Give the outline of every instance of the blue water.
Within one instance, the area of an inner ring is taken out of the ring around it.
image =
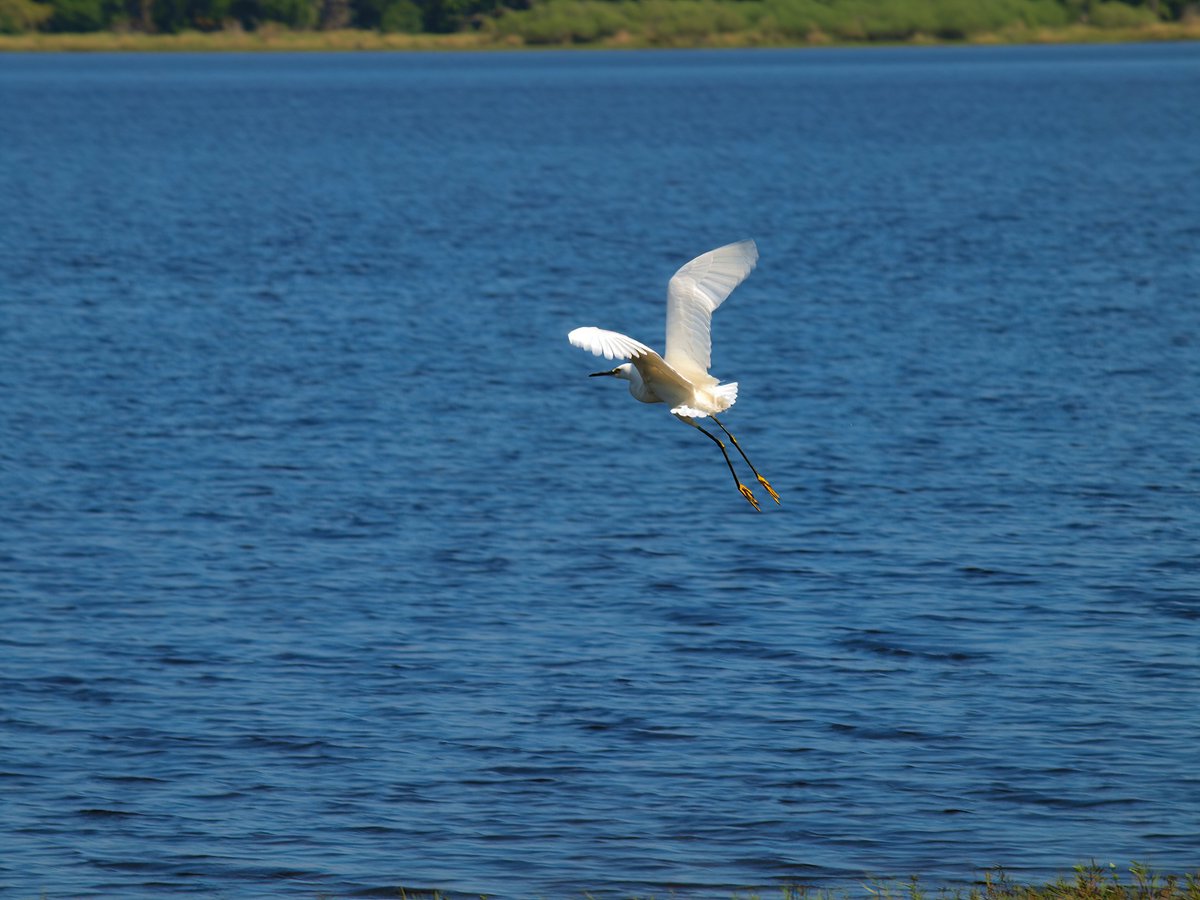
[[[1200,868],[1200,46],[563,54],[251,56],[0,56],[0,892],[6,897],[357,897],[430,889],[503,898],[713,897],[792,884],[855,888],[867,876],[963,884],[996,864],[1025,879],[1052,877],[1090,859],[1176,871]],[[736,494],[715,446],[613,383],[585,377],[601,363],[566,344],[567,330],[592,323],[660,344],[666,279],[692,255],[744,236],[759,240],[761,264],[714,318],[714,373],[742,387],[726,422],[783,498],[758,514]]]

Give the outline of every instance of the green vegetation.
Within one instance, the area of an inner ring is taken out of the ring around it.
[[[1148,866],[1135,863],[1130,866],[1128,880],[1113,864],[1105,867],[1092,863],[1075,867],[1073,877],[1060,879],[1048,884],[1033,886],[1014,883],[1001,871],[985,873],[982,883],[967,889],[942,889],[930,895],[920,886],[916,877],[899,886],[867,886],[867,894],[882,900],[1031,900],[1200,900],[1200,872],[1180,876],[1155,874]],[[801,892],[800,896],[816,900],[815,896]]]
[[[1055,0],[897,0],[888,3],[875,0],[758,0],[749,3],[718,0],[545,0],[525,10],[490,19],[483,25],[504,36],[518,36],[528,43],[589,43],[625,33],[644,35],[652,43],[688,42],[710,35],[753,32],[780,42],[828,42],[905,41],[919,35],[940,39],[962,40],[969,35],[996,31],[1012,26],[1027,28],[1063,26],[1080,17]],[[1097,4],[1121,6],[1131,18],[1145,13],[1147,21],[1158,18],[1149,10],[1114,4]]]
[[[1131,864],[1127,880],[1113,865],[1102,867],[1093,863],[1086,866],[1075,866],[1073,877],[1038,886],[1023,885],[1013,882],[999,870],[985,873],[983,881],[970,888],[941,888],[932,893],[926,891],[915,877],[904,883],[874,882],[862,885],[861,893],[842,890],[810,889],[800,885],[784,886],[774,893],[735,893],[730,900],[767,900],[772,897],[788,900],[1200,900],[1200,872],[1182,876],[1155,874],[1146,865]],[[401,900],[450,900],[439,891],[397,888],[395,896]],[[629,900],[657,900],[648,896]],[[585,891],[578,896],[591,898]]]
[[[1200,0],[0,0],[0,49],[316,49],[533,46],[777,46],[803,44],[948,41],[1015,42],[1200,38]]]

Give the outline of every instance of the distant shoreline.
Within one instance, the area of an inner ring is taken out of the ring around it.
[[[587,43],[527,43],[511,36],[504,37],[480,31],[448,34],[401,34],[362,30],[296,31],[270,25],[253,32],[236,30],[209,32],[186,31],[175,34],[149,34],[136,32],[48,33],[37,32],[0,36],[0,53],[7,52],[195,52],[199,53],[256,52],[429,51],[489,51],[523,49],[674,49],[1020,45],[1025,44],[1097,44],[1200,41],[1200,19],[1180,22],[1164,22],[1125,28],[1101,28],[1079,24],[1056,28],[1015,28],[993,33],[983,33],[953,41],[918,35],[906,41],[837,41],[821,38],[804,41],[782,41],[753,32],[729,32],[688,39],[654,40],[626,33]]]

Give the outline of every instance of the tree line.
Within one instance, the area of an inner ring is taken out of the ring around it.
[[[154,33],[240,29],[250,31],[269,25],[300,30],[364,29],[384,32],[441,33],[478,30],[531,43],[585,43],[628,32],[665,39],[753,30],[791,41],[823,36],[835,40],[904,40],[920,34],[948,40],[1011,27],[1050,28],[1085,22],[1103,28],[1125,28],[1200,14],[1197,0],[883,0],[0,0],[0,33],[126,31]]]
[[[329,30],[351,28],[390,31],[447,33],[462,29],[473,17],[493,14],[498,8],[499,0],[0,0],[0,34],[33,31],[80,33],[111,30],[151,33],[175,33],[186,30],[215,31],[236,28],[253,31],[270,23],[287,28]]]

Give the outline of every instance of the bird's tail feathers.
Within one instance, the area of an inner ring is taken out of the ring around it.
[[[736,402],[738,391],[738,382],[730,382],[732,383],[719,384],[710,389],[719,408],[722,412],[731,407]]]
[[[706,409],[700,409],[686,405],[682,405],[672,408],[671,412],[676,415],[687,418],[704,418],[715,413],[723,412],[732,406],[737,399],[738,384],[734,382],[725,384],[718,384],[697,392],[697,399]]]

